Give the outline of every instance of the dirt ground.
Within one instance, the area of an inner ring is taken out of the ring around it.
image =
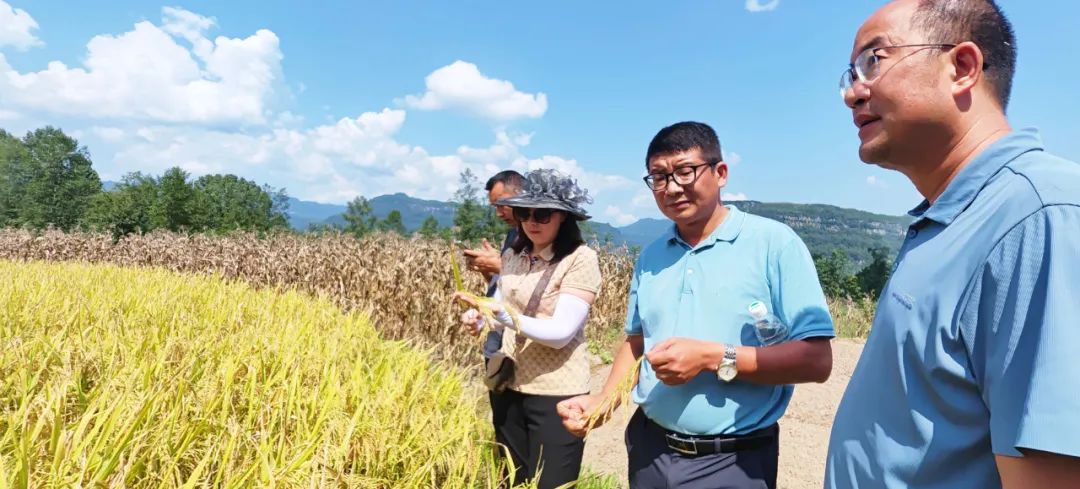
[[[833,342],[834,363],[832,375],[826,384],[804,384],[796,387],[794,395],[785,415],[781,420],[780,452],[778,486],[782,489],[817,489],[822,487],[828,438],[835,411],[863,348],[863,341],[837,340]],[[625,484],[627,464],[623,433],[632,407],[623,407],[612,422],[597,429],[587,440],[583,464],[595,472],[614,475]],[[594,368],[592,380],[593,393],[600,390],[611,366],[603,366]]]

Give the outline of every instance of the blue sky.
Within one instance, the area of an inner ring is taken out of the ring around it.
[[[731,166],[729,197],[767,201],[816,202],[900,215],[920,200],[904,177],[858,161],[856,132],[835,88],[857,28],[881,1],[834,0],[827,3],[791,0],[748,2],[744,0],[577,2],[320,2],[190,1],[179,3],[117,1],[96,5],[46,0],[0,0],[0,127],[18,134],[45,124],[58,125],[87,145],[103,178],[116,180],[129,171],[157,172],[179,165],[195,175],[227,171],[281,188],[302,199],[342,203],[357,195],[373,196],[400,191],[426,198],[448,199],[456,185],[456,173],[467,167],[484,176],[497,169],[555,167],[573,173],[594,192],[592,212],[599,220],[623,224],[658,214],[640,178],[646,144],[659,127],[681,120],[706,121],[717,130]],[[1050,151],[1080,160],[1080,66],[1072,59],[1080,45],[1073,32],[1080,17],[1080,2],[1000,1],[1017,28],[1020,59],[1010,115],[1015,127],[1038,126]]]

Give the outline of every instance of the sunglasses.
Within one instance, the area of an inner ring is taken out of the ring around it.
[[[513,210],[513,215],[516,220],[523,223],[531,220],[539,224],[548,224],[556,210],[543,208],[533,209],[527,208],[515,207]]]

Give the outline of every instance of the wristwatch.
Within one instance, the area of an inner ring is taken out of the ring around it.
[[[723,358],[717,369],[717,378],[724,382],[729,382],[735,378],[737,374],[736,357],[736,348],[732,345],[726,345]]]

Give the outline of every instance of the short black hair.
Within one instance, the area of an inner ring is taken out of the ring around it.
[[[1015,33],[1011,24],[994,0],[921,0],[912,20],[912,26],[929,36],[928,43],[955,44],[970,41],[977,45],[983,53],[985,63],[984,68],[987,79],[1003,109],[1007,108],[1010,99],[1017,58]]]
[[[553,260],[557,261],[562,259],[576,251],[579,246],[585,244],[581,230],[576,219],[572,215],[568,214],[564,211],[556,211],[565,213],[565,218],[558,231],[552,246],[553,256]],[[532,251],[533,244],[524,231],[523,227],[519,224],[515,239],[510,248],[516,253]]]
[[[648,147],[645,164],[647,168],[652,158],[659,155],[668,155],[692,150],[698,148],[708,164],[716,163],[722,161],[722,155],[720,143],[714,130],[705,123],[686,121],[673,124],[662,129],[655,135]]]
[[[506,170],[498,173],[491,177],[486,183],[485,190],[489,192],[495,187],[495,185],[500,183],[507,187],[511,187],[519,190],[523,188],[525,180],[522,174],[513,170]]]

